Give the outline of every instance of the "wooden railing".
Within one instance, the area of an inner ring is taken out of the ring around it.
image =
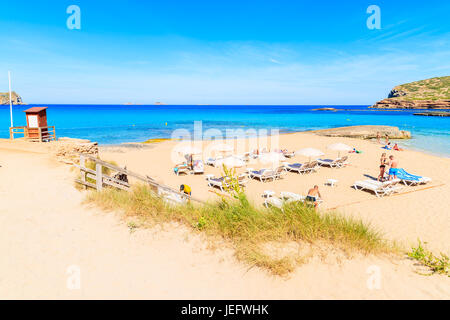
[[[81,178],[74,180],[87,188],[93,188],[100,192],[105,187],[111,187],[128,191],[132,188],[130,182],[125,182],[114,177],[103,173],[103,167],[108,168],[113,173],[126,175],[127,178],[132,178],[149,185],[154,189],[156,194],[169,202],[180,203],[190,200],[203,203],[203,201],[192,197],[167,186],[162,185],[158,183],[153,179],[114,165],[87,154],[80,154],[80,164],[74,164],[74,166],[80,169]],[[86,167],[86,161],[91,161],[95,163],[95,170]],[[87,178],[95,181],[95,183],[87,181]]]
[[[41,142],[56,141],[56,135],[55,126],[50,126],[34,128],[29,128],[25,126],[20,126],[18,127],[10,127],[10,138],[11,140],[15,139],[15,135],[20,134],[29,141],[37,142]]]
[[[29,141],[40,142],[56,141],[56,134],[55,127],[53,126],[49,126],[45,127],[38,127],[38,136],[36,137],[31,137],[30,134],[30,129],[28,129],[28,136],[27,138]]]
[[[10,135],[10,139],[13,140],[17,134],[22,135],[25,139],[28,135],[27,128],[26,126],[20,126],[16,127],[10,127],[9,129]]]

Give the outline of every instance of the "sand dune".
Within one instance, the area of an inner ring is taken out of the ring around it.
[[[450,279],[443,276],[424,277],[416,274],[414,264],[409,260],[390,257],[355,257],[351,260],[322,260],[317,258],[300,267],[286,279],[270,276],[263,270],[251,268],[236,261],[232,250],[220,245],[220,249],[211,250],[203,237],[177,225],[170,225],[131,233],[118,214],[106,213],[83,204],[84,193],[75,189],[73,183],[74,173],[65,165],[56,162],[47,155],[11,149],[11,144],[0,142],[0,178],[3,183],[0,188],[0,249],[3,257],[0,261],[0,298],[60,298],[65,299],[94,298],[207,299],[314,299],[332,298],[387,299],[391,298],[448,299],[450,295]],[[319,183],[332,174],[342,182],[336,190],[322,187],[327,207],[337,207],[347,214],[360,216],[386,231],[386,236],[404,241],[412,241],[418,237],[429,242],[433,248],[448,250],[449,203],[445,196],[448,192],[448,185],[439,186],[448,181],[449,160],[407,151],[399,156],[402,163],[408,164],[408,170],[432,177],[438,187],[418,192],[385,199],[375,199],[372,195],[350,189],[348,182],[361,176],[362,172],[376,173],[376,160],[380,151],[368,142],[350,141],[363,150],[365,154],[352,156],[352,166],[335,172],[327,170],[307,177],[293,175],[278,184],[252,182],[248,190],[255,193],[254,201],[260,201],[258,194],[265,189],[291,189],[287,191],[303,191],[312,183]],[[202,177],[177,177],[170,173],[171,166],[165,153],[171,148],[170,142],[160,144],[151,149],[117,152],[104,152],[102,156],[128,165],[130,169],[154,176],[173,186],[186,181],[192,185],[197,196],[208,198],[213,196],[208,190]],[[68,290],[67,282],[73,274],[67,274],[69,266],[79,268],[81,275],[80,289]],[[291,135],[285,143],[288,149],[311,143],[312,137]],[[369,290],[367,282],[374,265],[380,272],[380,289]],[[326,143],[328,138],[317,138],[314,144],[319,147]]]

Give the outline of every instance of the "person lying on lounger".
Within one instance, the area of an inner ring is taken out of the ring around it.
[[[318,185],[316,185],[311,189],[309,190],[305,200],[310,202],[314,203],[315,210],[316,209],[317,209],[319,202],[318,204],[318,199],[322,197],[321,196]]]

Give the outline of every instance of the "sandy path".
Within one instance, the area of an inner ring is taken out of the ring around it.
[[[68,167],[55,163],[43,155],[6,150],[0,147],[0,200],[0,251],[2,255],[0,262],[0,298],[169,298],[173,299],[264,298],[298,299],[307,298],[425,298],[450,299],[450,279],[442,276],[424,277],[413,273],[412,263],[406,260],[392,260],[377,258],[358,258],[338,264],[314,261],[300,268],[286,280],[269,276],[263,271],[243,265],[235,261],[230,250],[209,250],[201,237],[179,227],[168,226],[163,230],[138,230],[131,234],[117,216],[82,205],[83,194],[73,187],[72,177]],[[367,286],[367,268],[373,265],[380,267],[381,289],[369,290]],[[68,266],[78,266],[81,273],[80,289],[71,290],[67,288]]]

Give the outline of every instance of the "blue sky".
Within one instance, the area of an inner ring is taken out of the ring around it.
[[[152,103],[159,101],[171,104],[370,104],[385,97],[391,88],[398,84],[436,76],[450,75],[450,2],[441,0],[353,1],[270,1],[262,0],[236,1],[232,0],[184,1],[167,0],[163,1],[63,1],[2,1],[0,13],[0,91],[7,91],[7,71],[12,70],[14,89],[29,103]],[[66,7],[75,4],[81,8],[81,30],[69,30],[66,25],[67,18]],[[369,16],[366,11],[370,5],[378,5],[381,10],[381,30],[369,30],[365,24]]]

